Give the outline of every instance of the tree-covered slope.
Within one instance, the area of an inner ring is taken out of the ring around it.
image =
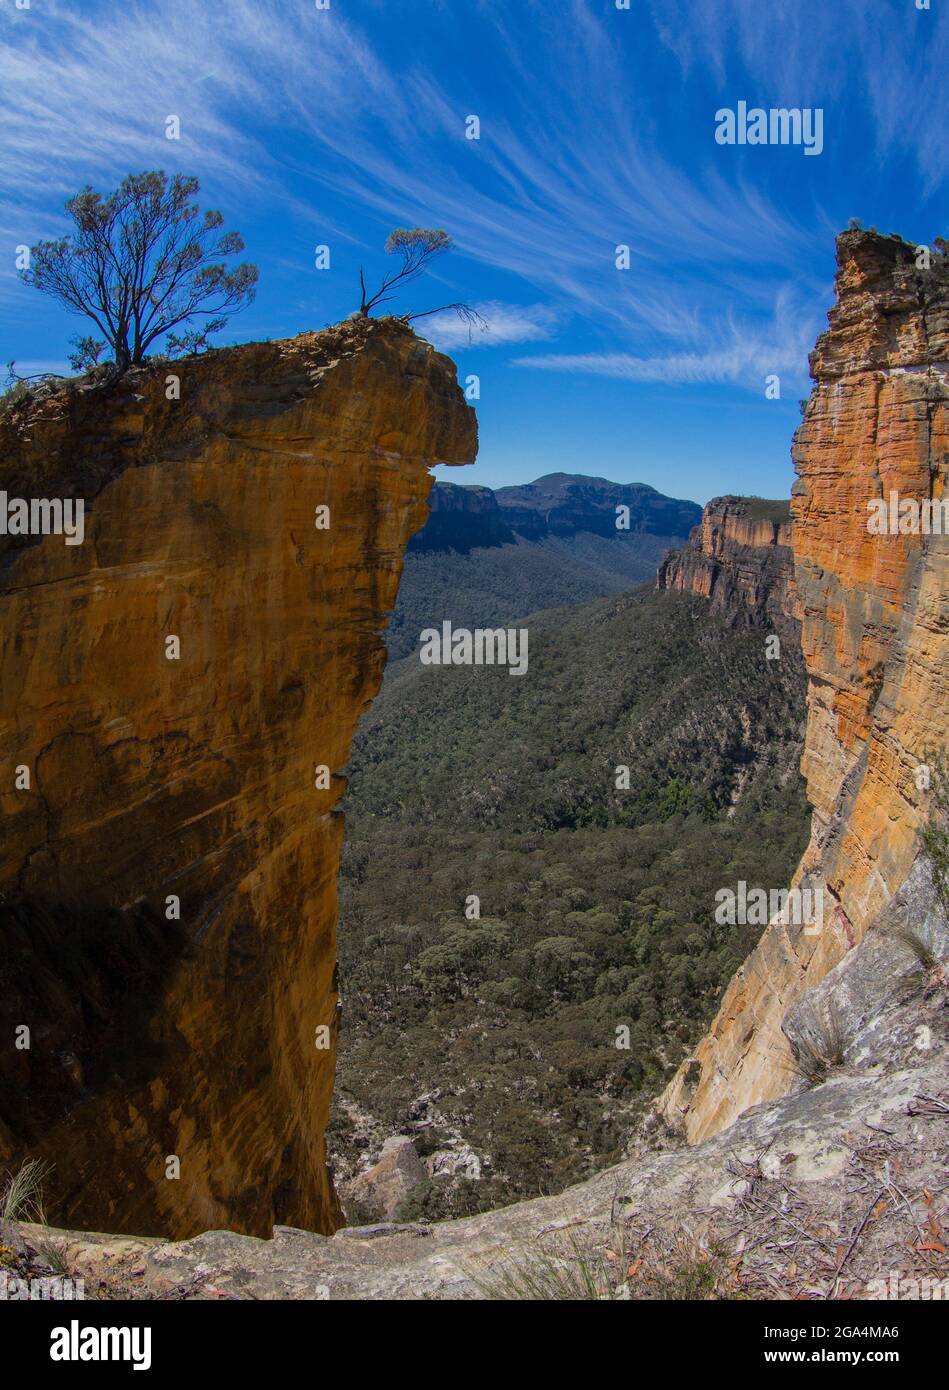
[[[762,630],[731,631],[709,616],[704,599],[644,589],[588,604],[534,614],[523,623],[529,633],[529,670],[518,678],[497,667],[423,667],[415,656],[394,665],[355,742],[347,801],[347,844],[341,881],[340,977],[344,1003],[333,1149],[343,1177],[390,1132],[412,1132],[438,1175],[415,1190],[403,1214],[450,1214],[563,1187],[621,1154],[637,1114],[706,1023],[725,983],[760,933],[760,927],[722,927],[714,921],[714,891],[744,880],[766,887],[784,887],[806,839],[807,809],[797,768],[805,692],[800,654],[786,646],[779,660],[767,661]],[[630,767],[630,790],[616,789],[616,767]],[[480,917],[465,916],[471,895],[479,899]]]
[[[566,474],[550,474],[527,485],[499,489],[443,483],[433,486],[430,519],[409,545],[397,605],[386,636],[390,654],[397,659],[415,650],[422,629],[449,616],[455,625],[472,626],[510,621],[545,608],[584,602],[651,580],[666,549],[681,545],[702,514],[696,503],[666,497],[648,486]]]

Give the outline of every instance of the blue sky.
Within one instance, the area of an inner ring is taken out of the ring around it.
[[[920,243],[946,233],[946,80],[949,40],[946,0],[922,10],[909,0],[632,0],[626,11],[613,0],[332,0],[327,11],[306,0],[31,0],[0,1],[0,74],[6,111],[0,128],[2,355],[24,372],[63,368],[69,337],[86,326],[16,281],[14,247],[67,231],[62,201],[86,182],[107,192],[125,172],[157,167],[199,176],[202,205],[220,207],[262,275],[256,303],[231,320],[220,342],[283,336],[336,321],[355,309],[360,261],[372,282],[386,269],[381,246],[393,225],[443,226],[457,247],[393,309],[407,312],[462,298],[480,308],[491,328],[471,341],[454,317],[426,319],[417,327],[481,380],[479,463],[452,480],[500,486],[560,469],[641,482],[702,502],[722,491],[786,496],[793,480],[788,447],[808,385],[806,359],[831,300],[834,234],[853,218]],[[801,146],[724,146],[715,141],[717,110],[756,105],[823,109],[823,151],[808,157]],[[318,244],[331,247],[331,270],[313,268]],[[781,400],[765,399],[765,377],[780,376]],[[618,244],[631,247],[630,269],[615,268]],[[166,139],[166,118],[180,117],[181,140]],[[469,115],[480,119],[480,140],[465,139]]]

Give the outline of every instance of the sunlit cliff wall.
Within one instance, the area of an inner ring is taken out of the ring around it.
[[[792,539],[803,648],[809,679],[807,730],[802,765],[813,810],[812,837],[794,882],[824,889],[824,924],[817,933],[773,922],[728,988],[710,1031],[670,1084],[659,1105],[666,1119],[693,1143],[722,1129],[747,1107],[786,1093],[795,1081],[781,1024],[789,1007],[853,948],[905,880],[919,852],[919,832],[931,799],[919,770],[933,750],[946,750],[949,711],[949,535],[932,533],[874,534],[869,527],[873,499],[940,500],[949,492],[949,281],[944,267],[916,268],[916,249],[894,237],[853,230],[838,237],[836,303],[809,362],[815,383],[792,451],[799,478],[794,488]]]
[[[180,1236],[217,1226],[268,1235],[275,1221],[328,1232],[340,1219],[325,1161],[324,1130],[333,1080],[337,1015],[335,970],[336,884],[343,828],[337,806],[354,728],[379,687],[385,656],[379,631],[394,603],[406,542],[426,518],[431,464],[472,462],[477,429],[450,362],[395,320],[381,320],[149,366],[110,388],[57,390],[0,416],[0,487],[12,497],[85,497],[85,543],[70,547],[57,535],[8,543],[0,572],[0,1167],[43,1156],[56,1166],[46,1185],[50,1216],[74,1225]],[[168,659],[167,637],[180,638],[180,660]],[[320,507],[329,508],[329,528],[315,525]],[[321,788],[319,766],[334,773]]]

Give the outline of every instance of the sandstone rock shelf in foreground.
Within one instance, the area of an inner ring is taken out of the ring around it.
[[[945,1156],[947,1045],[945,983],[928,979],[906,947],[882,930],[873,932],[813,992],[812,1004],[825,1008],[832,999],[849,1012],[851,1034],[844,1062],[816,1087],[794,1082],[794,1094],[746,1113],[731,1128],[693,1148],[640,1154],[555,1197],[523,1202],[468,1219],[426,1225],[349,1227],[329,1238],[283,1227],[266,1241],[214,1230],[186,1242],[139,1241],[24,1228],[19,1234],[26,1259],[42,1238],[52,1243],[73,1275],[84,1278],[87,1296],[197,1300],[243,1299],[414,1300],[531,1296],[562,1296],[566,1286],[585,1298],[590,1277],[602,1298],[911,1299],[942,1297],[948,1269],[939,1232],[949,1220],[949,1204],[939,1170]],[[949,948],[924,872],[920,869],[890,906],[883,927],[905,920],[927,923],[940,954]],[[930,1029],[931,1047],[919,1048],[919,1028]]]

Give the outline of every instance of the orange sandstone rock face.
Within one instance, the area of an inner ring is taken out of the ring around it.
[[[949,494],[949,282],[915,266],[915,249],[895,239],[855,230],[838,238],[837,302],[810,361],[815,386],[794,445],[793,547],[804,656],[809,676],[808,719],[802,766],[813,808],[812,837],[794,882],[824,889],[824,927],[814,935],[774,921],[730,985],[708,1035],[676,1075],[659,1104],[664,1117],[694,1143],[728,1125],[747,1107],[786,1094],[794,1080],[781,1023],[789,1007],[855,945],[906,878],[917,856],[928,797],[917,774],[931,749],[946,749],[949,718],[949,535],[932,533],[874,534],[868,526],[872,499],[940,500]]]
[[[0,565],[0,1163],[44,1156],[56,1165],[47,1187],[52,1216],[81,1226],[179,1237],[217,1226],[268,1236],[275,1222],[330,1232],[341,1219],[325,1163],[324,1129],[333,1081],[338,1004],[335,977],[336,884],[343,827],[337,804],[356,721],[378,690],[385,658],[379,631],[395,600],[405,545],[426,518],[430,464],[472,462],[477,428],[448,361],[395,320],[382,319],[150,367],[110,389],[53,393],[0,416],[0,486],[12,497],[85,497],[85,543],[69,548],[58,535],[10,541]],[[180,659],[167,659],[171,636],[180,641]],[[320,507],[329,509],[328,529],[315,525]]]
[[[693,529],[686,547],[666,554],[658,570],[656,588],[688,592],[709,598],[712,611],[732,623],[747,621],[775,626],[799,642],[799,630],[793,622],[799,616],[793,586],[793,555],[791,549],[791,510],[788,502],[725,495],[711,500],[705,507],[701,523]]]

